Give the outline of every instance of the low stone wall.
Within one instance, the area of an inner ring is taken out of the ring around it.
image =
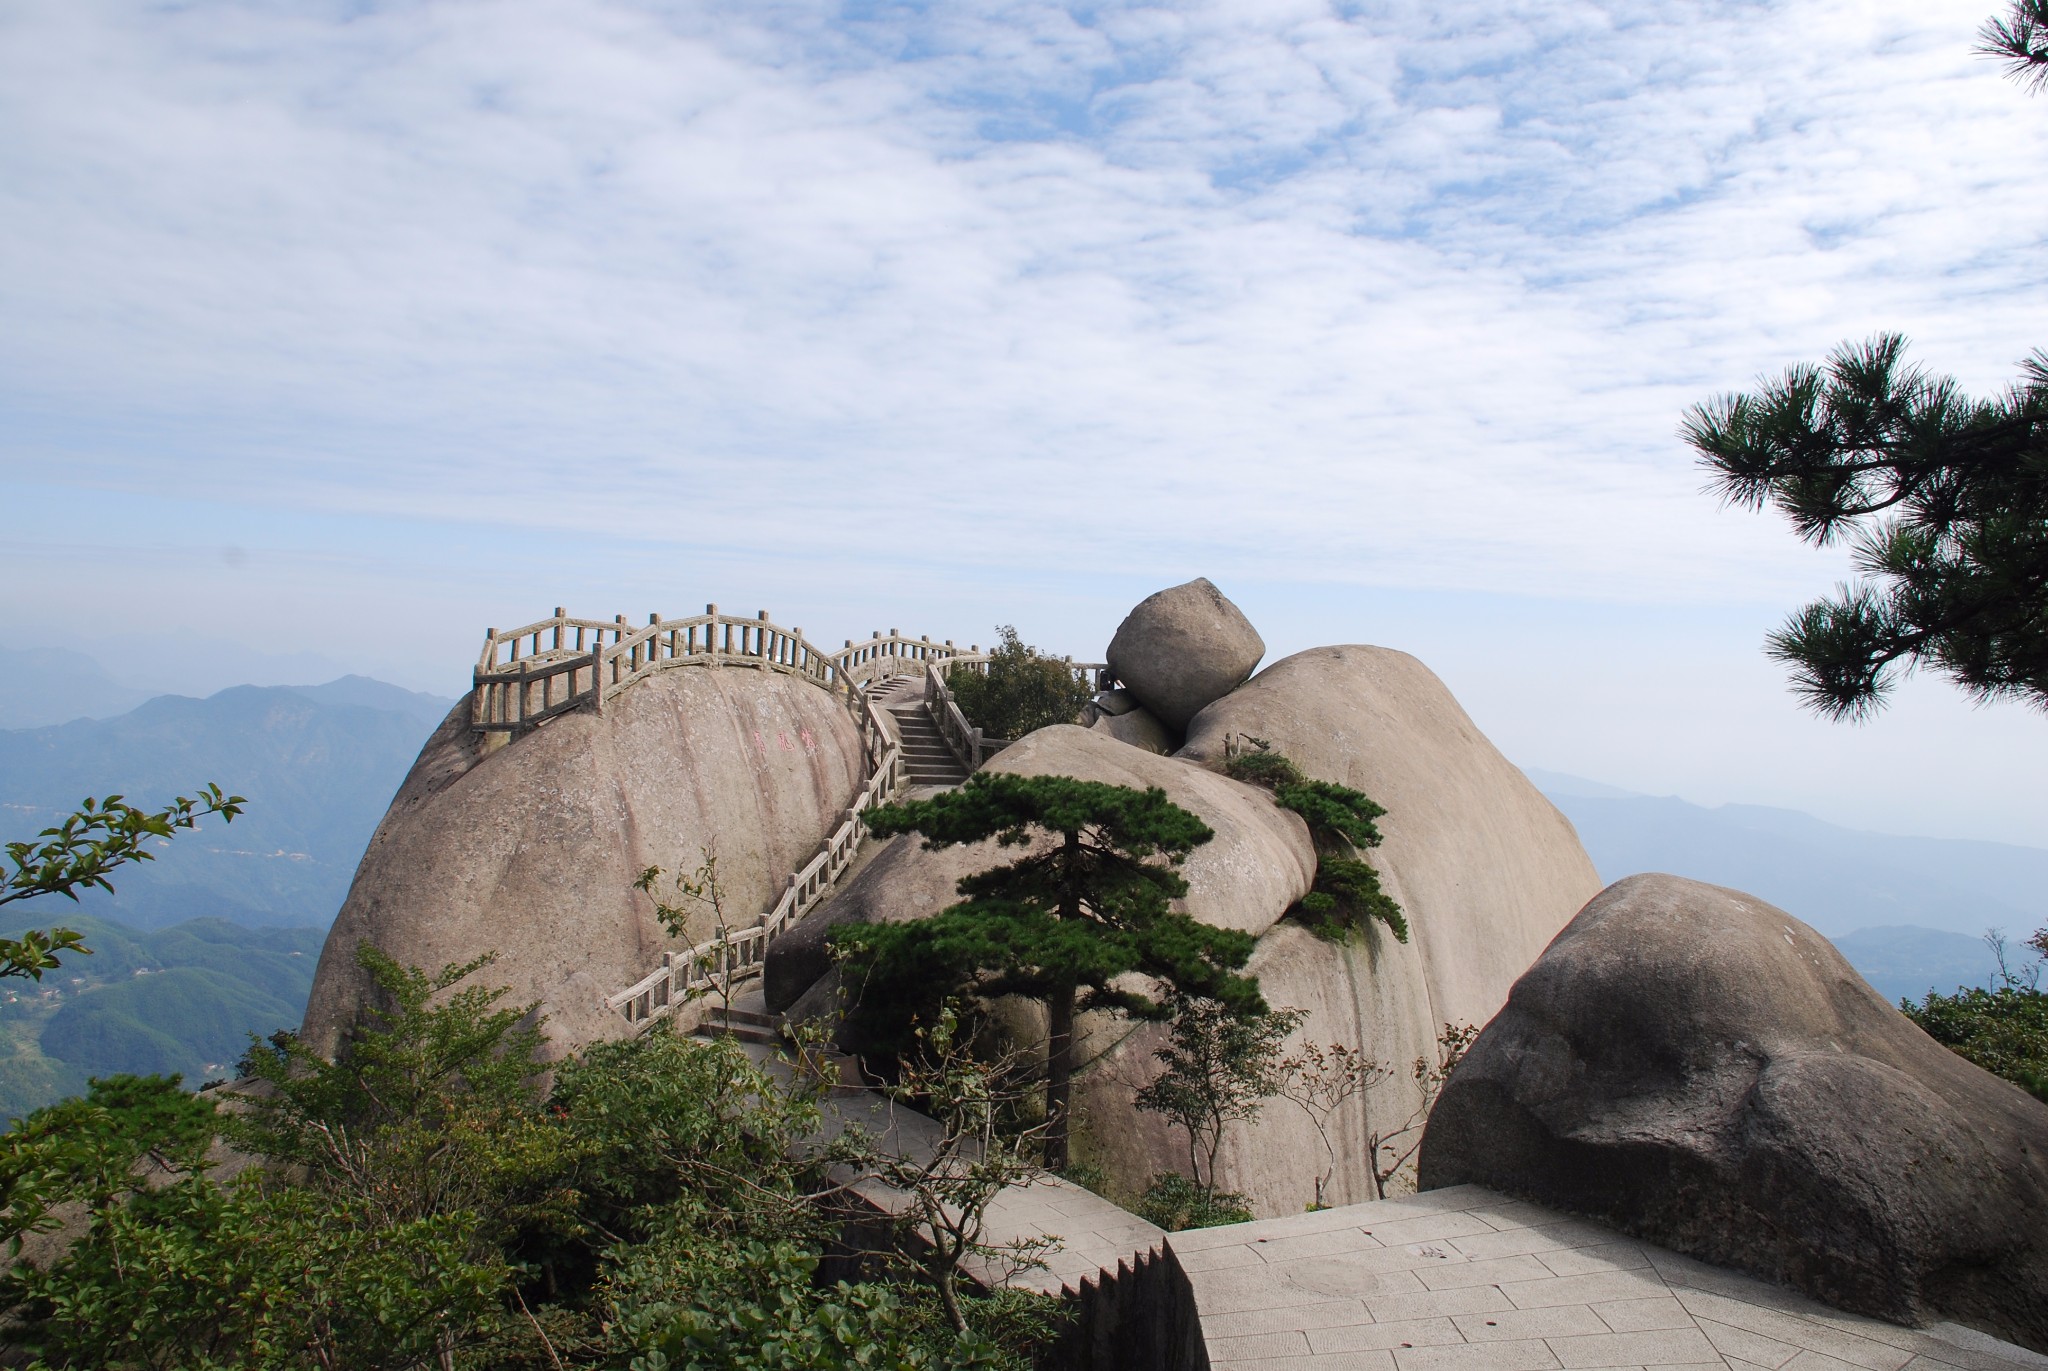
[[[1192,1287],[1170,1246],[1162,1243],[1159,1248],[1139,1254],[1132,1263],[1119,1259],[1115,1270],[1084,1278],[1068,1291],[1075,1321],[1044,1365],[1055,1371],[1120,1371],[1124,1368],[1155,1368],[1159,1371],[1209,1371],[1210,1366]]]

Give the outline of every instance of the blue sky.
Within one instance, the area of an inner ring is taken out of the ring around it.
[[[1021,4],[610,3],[597,0],[121,4],[0,7],[0,466],[8,495],[0,625],[12,638],[207,651],[252,675],[251,652],[318,655],[422,689],[460,690],[482,629],[542,615],[761,606],[829,641],[889,626],[984,642],[999,621],[1059,650],[1095,655],[1128,605],[1152,589],[1205,573],[1243,603],[1276,651],[1362,640],[1416,651],[1515,760],[1657,792],[1798,806],[1875,827],[2048,843],[2048,727],[2036,712],[1970,708],[1930,681],[1860,730],[1802,716],[1757,648],[1762,633],[1845,571],[1765,517],[1719,510],[1674,432],[1686,405],[1884,328],[1908,332],[1920,359],[1988,392],[2040,345],[2047,110],[1969,50],[1994,0],[1853,3]]]

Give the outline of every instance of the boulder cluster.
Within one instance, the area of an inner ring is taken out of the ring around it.
[[[1328,1127],[1343,1156],[1363,1157],[1371,1134],[1389,1134],[1417,1119],[1421,1100],[1410,1064],[1432,1055],[1443,1023],[1485,1023],[1503,1003],[1511,983],[1600,884],[1569,823],[1483,737],[1439,681],[1414,658],[1383,648],[1347,645],[1310,649],[1255,672],[1266,647],[1246,616],[1205,579],[1150,595],[1123,620],[1106,656],[1119,687],[1101,694],[1077,724],[1039,729],[996,754],[986,770],[1159,788],[1216,832],[1181,868],[1190,888],[1181,906],[1194,918],[1258,938],[1250,965],[1271,1004],[1305,1011],[1304,1038],[1363,1048],[1391,1068],[1376,1090],[1348,1101]],[[1266,738],[1310,777],[1355,786],[1386,806],[1385,841],[1370,857],[1415,930],[1407,945],[1377,927],[1343,943],[1325,940],[1286,916],[1310,889],[1318,859],[1305,825],[1263,790],[1219,774],[1232,738]],[[928,850],[912,835],[894,839],[838,894],[770,948],[766,974],[770,1008],[827,1013],[838,997],[826,940],[844,922],[924,919],[955,902],[958,878],[1010,858],[992,847]],[[1185,1145],[1158,1116],[1136,1112],[1131,1097],[1154,1073],[1163,1030],[1111,1016],[1084,1016],[1082,1059],[1091,1062],[1076,1084],[1077,1152],[1130,1192],[1183,1163]],[[1263,1213],[1296,1212],[1314,1196],[1315,1177],[1329,1163],[1307,1114],[1275,1100],[1253,1124],[1234,1126],[1225,1139],[1218,1175]],[[1333,1204],[1376,1197],[1365,1168],[1345,1165],[1326,1197]],[[1007,1007],[1028,1022],[1032,1009]]]
[[[1593,1216],[1664,1245],[1784,1281],[1835,1304],[1907,1322],[1946,1316],[2048,1349],[2048,1106],[1941,1048],[1884,1001],[1810,927],[1750,896],[1668,876],[1633,876],[1604,890],[1572,827],[1484,737],[1437,678],[1410,655],[1364,644],[1313,647],[1258,669],[1266,645],[1244,614],[1205,579],[1153,594],[1124,619],[1106,653],[1115,680],[1075,722],[1037,730],[996,753],[987,770],[1159,788],[1215,831],[1186,861],[1184,913],[1257,939],[1249,965],[1269,1003],[1303,1014],[1295,1040],[1362,1049],[1383,1071],[1318,1127],[1286,1099],[1226,1131],[1216,1180],[1266,1216],[1299,1211],[1334,1164],[1325,1202],[1375,1199],[1388,1137],[1422,1138],[1419,1172],[1392,1185],[1478,1183]],[[629,1031],[603,999],[638,980],[676,945],[635,880],[651,865],[688,872],[714,852],[727,918],[748,923],[836,825],[864,777],[862,740],[848,711],[825,691],[781,673],[694,668],[651,677],[602,713],[565,714],[509,747],[492,748],[469,728],[466,700],[430,739],[373,839],[321,957],[304,1030],[315,1047],[332,1051],[371,993],[352,956],[359,940],[429,970],[495,953],[491,978],[542,1009],[556,1051]],[[833,896],[769,947],[764,989],[770,1009],[833,1017],[841,997],[828,937],[841,924],[925,919],[956,902],[960,878],[1017,856],[988,844],[931,851],[911,834],[879,846]],[[1244,747],[1271,747],[1309,778],[1357,788],[1385,808],[1382,844],[1366,855],[1413,932],[1404,943],[1378,923],[1335,941],[1290,918],[1317,877],[1318,852],[1302,819],[1224,770]],[[1128,1194],[1184,1164],[1185,1143],[1133,1097],[1155,1075],[1162,1028],[1094,1014],[1081,1022],[1074,1151]],[[1414,1064],[1434,1062],[1445,1026],[1484,1026],[1430,1114]],[[1041,1009],[1000,1005],[1028,1040],[1044,1036]],[[685,936],[708,937],[712,911],[701,909]]]

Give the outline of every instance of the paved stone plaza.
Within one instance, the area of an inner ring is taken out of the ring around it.
[[[1193,1284],[1212,1366],[1280,1371],[1546,1371],[1551,1368],[1710,1367],[1746,1371],[2012,1371],[2048,1371],[2048,1358],[1949,1323],[1916,1330],[1838,1312],[1785,1290],[1478,1187],[1462,1186],[1421,1195],[1233,1226],[1176,1233],[1168,1240]]]

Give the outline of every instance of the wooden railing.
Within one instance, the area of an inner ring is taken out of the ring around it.
[[[951,644],[878,636],[856,648],[851,638],[840,652],[826,652],[799,630],[769,622],[766,609],[751,619],[719,613],[718,605],[706,605],[705,613],[679,620],[650,615],[642,628],[630,624],[624,614],[606,624],[602,619],[574,619],[558,608],[552,617],[505,632],[486,628],[474,678],[470,720],[477,729],[519,733],[569,709],[591,706],[599,712],[638,679],[675,666],[752,666],[798,676],[849,697],[858,685],[900,658],[955,652]]]
[[[636,984],[605,999],[605,1007],[621,1013],[636,1029],[714,991],[760,973],[768,945],[790,924],[814,907],[854,858],[866,834],[864,812],[895,797],[903,785],[902,749],[892,721],[863,694],[872,774],[843,815],[842,821],[809,862],[789,876],[779,901],[750,926],[722,931],[721,935],[684,951],[663,954],[660,966]]]
[[[570,617],[559,606],[552,617],[504,633],[491,628],[473,675],[472,726],[481,731],[522,732],[568,710],[587,706],[601,713],[606,703],[643,677],[677,666],[741,666],[778,671],[804,678],[852,701],[860,686],[873,680],[918,673],[930,662],[984,656],[976,649],[906,637],[893,629],[830,653],[804,638],[802,630],[772,624],[765,609],[752,618],[720,614],[716,605],[708,605],[703,615],[668,620],[653,614],[645,626],[634,627],[622,615],[609,622]]]

